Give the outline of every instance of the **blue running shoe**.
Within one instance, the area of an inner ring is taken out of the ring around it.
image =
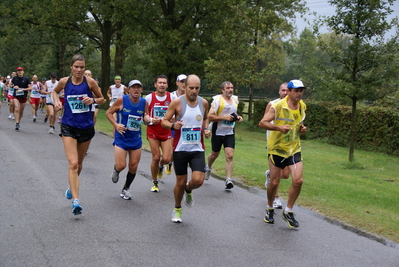
[[[80,215],[82,212],[82,207],[81,207],[78,199],[76,199],[72,201],[72,213],[75,215]]]
[[[66,200],[67,199],[72,199],[72,195],[70,189],[68,188],[65,193]]]

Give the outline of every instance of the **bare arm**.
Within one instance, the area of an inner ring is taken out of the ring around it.
[[[209,117],[208,108],[208,102],[204,99],[203,98],[204,115],[202,126],[203,132],[206,138],[209,138],[211,135],[211,131],[208,129],[209,121],[208,115]],[[211,109],[212,111],[212,108]]]
[[[112,101],[111,88],[110,86],[107,92],[107,95],[110,101]]]
[[[61,109],[62,109],[62,104],[59,100],[59,94],[64,88],[69,77],[65,77],[61,79],[60,80],[57,85],[54,89],[53,92],[47,92],[47,94],[51,94],[51,96],[53,100],[54,105],[54,109],[57,111]]]
[[[118,98],[106,112],[106,116],[107,118],[114,127],[116,131],[117,131],[122,134],[126,132],[126,126],[120,123],[117,123],[115,117],[112,115],[117,112],[123,108],[123,98],[121,97],[119,98]]]
[[[181,120],[174,122],[174,117],[178,117],[181,109],[181,102],[179,98],[177,98],[173,100],[169,106],[167,111],[161,123],[162,127],[166,128],[167,129],[172,129],[172,124],[174,130],[180,130],[183,124],[182,120]]]

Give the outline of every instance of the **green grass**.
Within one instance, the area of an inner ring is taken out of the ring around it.
[[[302,153],[304,165],[304,182],[301,193],[296,204],[310,209],[327,216],[399,243],[399,211],[398,207],[399,189],[399,181],[397,177],[399,158],[383,154],[356,150],[355,154],[356,162],[348,163],[348,148],[336,147],[319,141],[305,140],[302,143]],[[268,168],[265,135],[264,131],[254,130],[247,130],[249,123],[240,123],[236,128],[236,146],[234,158],[234,178],[249,186],[264,188],[265,177],[264,172]],[[97,130],[111,134],[111,125],[106,118],[104,110],[100,110],[96,126]],[[224,155],[222,152],[213,166],[213,172],[220,176],[225,176],[224,163]],[[279,191],[281,198],[286,199],[291,180],[281,180]],[[210,151],[210,139],[206,139],[207,156]],[[143,149],[149,149],[148,142],[143,140]]]

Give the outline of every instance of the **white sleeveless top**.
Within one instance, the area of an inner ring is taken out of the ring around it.
[[[113,85],[111,85],[111,96],[112,100],[110,102],[109,106],[112,106],[116,99],[123,96],[124,95],[124,91],[125,87],[122,83],[121,85],[118,89],[115,84]]]
[[[203,101],[201,97],[197,97],[197,105],[194,107],[189,106],[186,101],[183,95],[179,97],[181,101],[182,107],[182,112],[179,118],[175,121],[182,120],[183,124],[181,130],[175,132],[175,152],[182,151],[187,151],[191,152],[196,151],[204,151],[203,139],[202,131],[202,127],[204,116]]]

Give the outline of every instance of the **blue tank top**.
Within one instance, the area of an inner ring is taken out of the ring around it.
[[[115,131],[115,140],[119,140],[125,143],[133,142],[139,138],[141,139],[141,122],[142,124],[145,108],[146,100],[141,97],[138,103],[133,103],[130,99],[130,95],[124,95],[122,99],[123,99],[123,109],[117,112],[117,123],[123,124],[127,129],[126,131],[122,136],[119,132]]]
[[[62,123],[69,126],[80,129],[88,129],[94,127],[93,116],[91,112],[91,105],[88,106],[83,104],[82,101],[84,96],[92,97],[92,93],[89,87],[85,75],[83,78],[83,82],[78,85],[74,85],[72,82],[72,77],[69,78],[64,89],[64,100],[65,98],[64,114],[62,119]]]

